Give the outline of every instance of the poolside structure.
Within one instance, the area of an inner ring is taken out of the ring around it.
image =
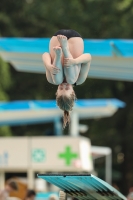
[[[104,39],[100,40],[94,39],[84,39],[85,52],[91,53],[93,59],[92,59],[90,71],[88,75],[91,78],[95,78],[115,80],[133,81],[133,40],[123,39]],[[44,52],[48,52],[48,47],[50,38],[0,38],[0,55],[3,59],[11,64],[17,71],[28,72],[41,73],[45,73],[44,65],[42,61],[42,55]]]
[[[62,111],[57,107],[56,102],[55,100],[44,100],[40,101],[35,100],[31,100],[29,101],[20,101],[4,102],[0,102],[0,126],[7,125],[12,126],[28,124],[33,124],[42,123],[53,122],[54,124],[55,131],[55,135],[62,135],[62,125],[61,121],[62,115]],[[117,99],[81,99],[83,100],[78,100],[75,104],[73,111],[71,114],[71,118],[70,135],[75,136],[79,135],[79,120],[84,119],[94,119],[113,116],[112,115],[120,108],[121,108],[125,107],[125,103]]]
[[[62,124],[61,122],[62,112],[56,105],[56,101],[54,100],[48,100],[36,101],[31,100],[29,101],[20,101],[4,102],[0,102],[0,126],[7,125],[11,126],[15,126],[29,124],[45,123],[52,122],[54,123],[54,134],[58,136],[62,136]],[[119,100],[115,99],[93,99],[89,100],[85,99],[85,100],[82,99],[77,101],[74,107],[71,117],[70,135],[73,136],[78,136],[79,134],[79,126],[80,128],[79,120],[82,119],[93,119],[112,116],[119,108],[121,108],[125,107],[125,103]],[[100,157],[105,157],[105,180],[110,183],[111,183],[111,178],[112,174],[111,169],[112,162],[111,155],[112,153],[110,148],[106,147],[98,147],[94,146],[93,148],[92,146],[92,155],[94,160]],[[4,151],[6,150],[1,150]]]
[[[66,136],[54,137],[56,136],[36,136],[30,137],[19,136],[15,137],[1,137],[0,142],[0,185],[1,189],[4,185],[6,176],[6,173],[11,172],[15,172],[17,173],[22,172],[27,174],[27,182],[29,187],[32,188],[34,187],[35,176],[34,176],[36,172],[40,173],[57,172],[63,173],[64,172],[75,172],[79,173],[83,172],[90,173],[94,172],[95,166],[95,162],[98,157],[103,157],[104,155],[106,161],[105,166],[105,180],[111,184],[112,175],[111,171],[112,167],[111,161],[112,153],[111,149],[108,147],[104,147],[92,146],[91,142],[88,138],[81,136],[76,137]]]

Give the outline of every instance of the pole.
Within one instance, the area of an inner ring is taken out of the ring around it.
[[[106,155],[105,160],[105,181],[111,185],[112,183],[112,154],[110,151],[110,154]]]
[[[34,173],[32,169],[30,167],[27,172],[28,183],[28,187],[32,189],[34,189]]]
[[[79,117],[77,112],[73,111],[71,115],[71,120],[70,131],[70,135],[73,136],[78,136],[79,134]]]
[[[58,136],[62,135],[62,125],[60,117],[56,117],[54,121],[54,133],[57,137]]]

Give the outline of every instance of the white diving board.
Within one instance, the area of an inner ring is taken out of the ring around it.
[[[62,200],[66,200],[67,198],[67,194],[80,200],[126,200],[128,199],[117,190],[106,182],[91,174],[38,174],[38,178],[41,178],[52,184],[53,184],[61,189],[59,199]]]

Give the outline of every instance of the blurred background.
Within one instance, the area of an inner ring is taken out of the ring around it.
[[[7,37],[24,38],[50,38],[58,29],[73,29],[79,32],[84,39],[130,39],[129,42],[131,41],[133,34],[133,28],[132,24],[133,14],[133,0],[117,0],[113,1],[103,0],[78,0],[66,1],[58,0],[50,1],[32,0],[14,1],[0,0],[0,37],[3,38]],[[75,91],[78,99],[90,99],[115,98],[125,102],[126,106],[124,108],[120,108],[114,115],[108,118],[86,119],[81,119],[80,123],[88,126],[90,128],[85,131],[79,131],[79,135],[88,138],[92,145],[103,147],[105,146],[110,148],[112,152],[112,185],[119,189],[123,194],[127,195],[130,189],[133,185],[133,117],[133,79],[129,81],[121,80],[114,80],[106,78],[102,79],[89,77],[85,82],[85,83],[75,88]],[[13,68],[11,63],[7,62],[1,57],[0,60],[0,101],[8,102],[16,100],[48,100],[55,99],[56,86],[49,84],[46,79],[45,74],[37,73],[22,73],[17,71]],[[54,124],[51,122],[29,125],[25,124],[18,126],[0,126],[0,142],[6,137],[10,139],[19,136],[31,138],[38,136],[54,136]],[[26,181],[27,173],[27,169],[20,171],[8,169],[4,174],[4,180],[6,181],[12,178],[18,179],[24,190],[29,187]],[[94,170],[98,177],[105,180],[105,158],[104,156],[96,161]],[[64,136],[69,136],[69,128],[62,131]],[[34,173],[35,178],[38,172],[41,172],[42,168]],[[3,152],[0,152],[0,162],[1,163]],[[1,174],[2,174],[3,169],[0,164]],[[32,48],[36,49],[36,45]],[[58,191],[53,189],[52,189],[52,191]],[[21,196],[24,198],[25,194]],[[35,187],[33,189],[37,190]]]

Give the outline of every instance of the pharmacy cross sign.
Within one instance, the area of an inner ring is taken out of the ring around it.
[[[72,159],[74,159],[78,157],[78,154],[76,153],[72,153],[71,148],[70,146],[66,146],[65,151],[64,153],[60,153],[59,156],[59,158],[64,159],[65,159],[65,164],[68,166],[72,165],[71,164]]]

